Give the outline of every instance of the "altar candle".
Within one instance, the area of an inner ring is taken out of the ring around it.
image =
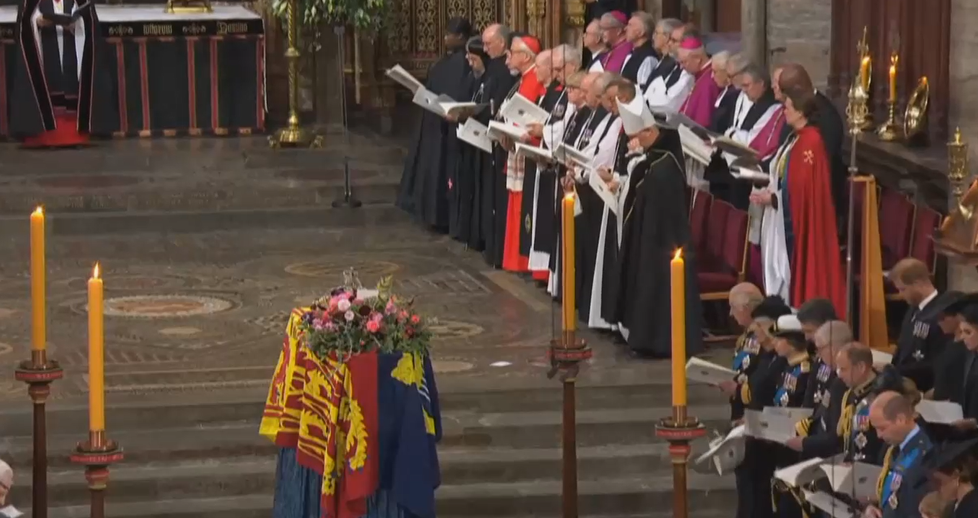
[[[671,364],[672,368],[672,406],[687,406],[687,385],[685,367],[686,360],[685,265],[682,256],[682,249],[677,249],[670,264],[671,276],[671,310],[672,320],[671,324],[672,338]]]
[[[895,56],[891,61],[891,65],[889,68],[889,72],[890,102],[896,102],[897,98],[897,60]]]
[[[105,431],[104,363],[104,349],[103,282],[100,277],[99,266],[96,262],[92,276],[88,282],[89,345],[89,409],[90,431]]]
[[[45,218],[42,207],[38,206],[30,217],[30,241],[31,245],[30,258],[31,291],[32,303],[32,351],[43,351],[46,347],[46,296],[45,289],[46,285],[45,278],[46,274],[45,267]]]
[[[575,197],[573,193],[569,193],[563,198],[562,211],[562,315],[563,331],[576,331],[577,316],[576,311],[576,291],[575,252],[575,221],[574,217],[575,207]]]
[[[866,56],[862,58],[860,69],[860,78],[861,84],[864,90],[868,93],[869,88],[870,76],[869,78],[870,70],[870,56]]]

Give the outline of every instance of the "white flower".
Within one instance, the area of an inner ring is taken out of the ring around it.
[[[351,304],[349,300],[345,299],[342,299],[338,302],[337,307],[339,311],[341,311],[345,312],[349,310],[351,306]],[[350,320],[350,318],[346,319]]]
[[[344,318],[348,321],[353,321],[355,317],[355,314],[351,311],[346,311],[345,315],[344,313]]]

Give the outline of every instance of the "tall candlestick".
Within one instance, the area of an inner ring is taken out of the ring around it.
[[[42,207],[38,206],[30,217],[30,240],[31,244],[30,265],[32,306],[32,351],[43,351],[46,347],[46,283],[45,278],[46,274],[45,267],[45,218]]]
[[[576,331],[577,316],[576,311],[576,291],[575,252],[575,222],[574,218],[575,206],[575,197],[573,193],[569,193],[563,199],[562,212],[562,323],[564,331]],[[573,344],[564,344],[568,346]]]
[[[865,55],[862,59],[860,69],[860,80],[864,91],[868,92],[870,84],[870,57]]]
[[[891,64],[889,68],[889,85],[890,92],[889,102],[896,102],[897,98],[897,69],[899,58],[897,54],[893,53],[891,57]]]
[[[104,376],[104,349],[103,282],[100,277],[99,266],[96,262],[92,277],[88,282],[89,343],[89,407],[90,431],[105,431]]]
[[[671,364],[672,368],[672,395],[674,407],[687,406],[687,385],[685,368],[686,358],[686,346],[685,267],[681,249],[677,249],[670,265],[671,275],[671,310],[672,320],[671,324],[672,338]]]

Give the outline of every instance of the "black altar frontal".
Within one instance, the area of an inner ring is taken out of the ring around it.
[[[97,4],[100,37],[95,56],[95,95],[101,96],[100,105],[109,107],[93,115],[108,118],[97,126],[112,128],[111,136],[229,135],[262,132],[265,128],[265,45],[263,20],[260,15],[240,5],[214,5],[212,13],[165,13],[163,4],[130,6]],[[0,6],[0,118],[0,136],[8,136],[9,97],[18,49],[15,37],[17,7]]]

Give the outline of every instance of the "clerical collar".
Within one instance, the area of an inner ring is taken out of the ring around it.
[[[918,306],[918,310],[923,310],[926,306],[938,296],[939,292],[935,289],[931,294],[923,300],[921,302]]]
[[[706,73],[708,72],[712,73],[712,58],[705,63],[699,71],[695,74],[695,78],[698,79]]]
[[[904,451],[905,448],[910,441],[912,439],[919,433],[920,429],[920,425],[916,425],[908,434],[899,446],[899,451]]]

